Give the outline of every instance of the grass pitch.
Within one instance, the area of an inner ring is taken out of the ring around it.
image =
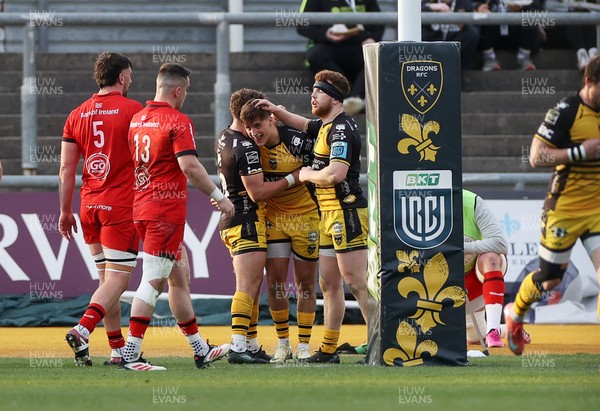
[[[360,410],[373,411],[397,409],[515,411],[594,410],[600,402],[600,355],[592,354],[563,355],[534,352],[521,357],[503,356],[470,359],[470,365],[465,367],[378,367],[355,365],[360,356],[342,355],[342,364],[329,366],[303,366],[288,362],[284,366],[262,365],[231,365],[223,360],[204,370],[195,369],[193,359],[173,357],[151,358],[152,362],[169,368],[164,372],[130,372],[100,365],[84,368],[74,367],[71,358],[47,358],[43,356],[26,358],[0,358],[0,402],[2,410],[139,410],[182,409],[207,410]]]

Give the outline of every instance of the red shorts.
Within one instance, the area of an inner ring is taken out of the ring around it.
[[[82,204],[80,208],[80,218],[84,239],[87,244],[101,243],[105,247],[120,251],[123,251],[137,254],[139,245],[139,237],[132,220],[132,207],[127,207],[85,204]]]
[[[465,289],[467,290],[469,301],[472,301],[477,298],[483,294],[483,285],[478,279],[476,273],[475,267],[465,275]]]
[[[143,251],[148,254],[156,256],[172,258],[179,260],[181,256],[181,249],[183,242],[185,224],[177,224],[160,221],[139,220],[134,222],[136,228],[143,243]]]

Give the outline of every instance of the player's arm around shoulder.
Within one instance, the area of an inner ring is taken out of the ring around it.
[[[339,161],[332,161],[328,166],[320,170],[315,170],[310,167],[304,167],[300,169],[299,177],[299,181],[303,183],[312,183],[318,186],[325,187],[333,186],[342,182],[346,177],[349,167],[347,163]]]
[[[297,170],[287,175],[287,176],[276,181],[272,181],[268,182],[264,181],[264,176],[262,172],[259,172],[254,174],[242,176],[242,181],[252,201],[256,203],[263,202],[269,199],[273,196],[283,191],[294,184],[299,181],[299,170]]]

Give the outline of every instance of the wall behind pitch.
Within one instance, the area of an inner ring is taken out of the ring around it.
[[[74,240],[69,242],[61,237],[58,229],[59,211],[58,194],[54,192],[39,193],[0,193],[0,294],[20,294],[33,292],[40,299],[57,295],[66,298],[93,293],[97,287],[97,271],[79,228]],[[187,247],[191,268],[191,293],[231,295],[235,292],[235,281],[230,255],[220,239],[218,228],[219,213],[210,204],[206,196],[192,189],[189,193],[187,222],[184,240]],[[141,252],[128,290],[135,290],[139,284],[141,276]],[[75,195],[77,201],[72,205],[75,212],[79,207],[79,196]]]

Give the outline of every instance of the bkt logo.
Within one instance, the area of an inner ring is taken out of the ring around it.
[[[415,187],[413,186],[421,187],[425,187],[438,186],[440,178],[440,173],[419,173],[417,174],[407,174],[405,184],[408,187]]]
[[[442,244],[450,236],[453,227],[452,210],[452,172],[448,170],[442,170],[435,173],[417,173],[409,171],[397,171],[393,172],[394,192],[394,228],[397,236],[405,244],[416,249],[430,249]]]

